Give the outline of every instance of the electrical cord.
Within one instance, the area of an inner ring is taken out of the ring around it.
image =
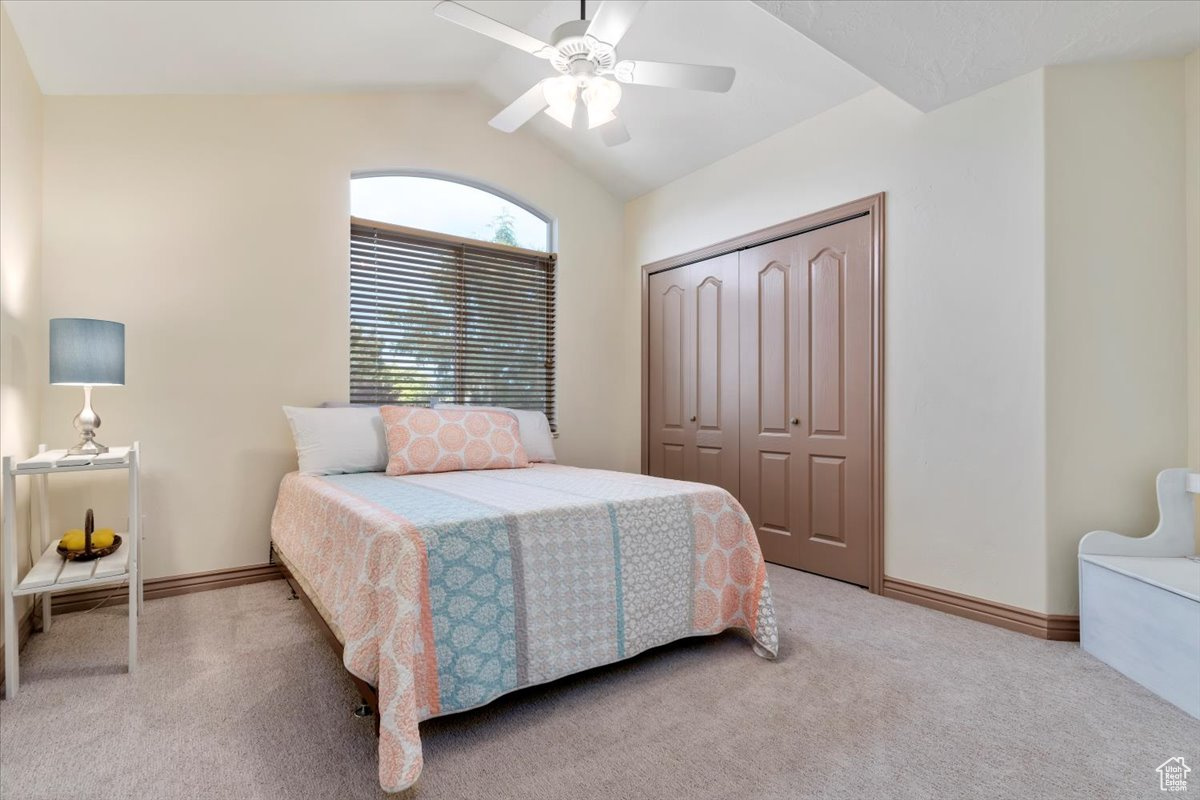
[[[117,584],[110,593],[100,600],[94,605],[87,609],[81,612],[75,612],[82,614],[87,614],[97,609],[106,603],[116,595],[118,591],[126,589],[123,585]]]
[[[98,609],[118,594],[119,591],[127,589],[119,583],[107,595],[99,600],[92,606],[80,612],[73,612],[82,615],[86,615]],[[52,595],[43,598],[41,602],[52,602]]]

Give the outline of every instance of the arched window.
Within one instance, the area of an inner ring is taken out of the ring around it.
[[[351,179],[350,323],[350,402],[420,404],[446,402],[543,410],[554,429],[556,257],[549,251],[553,225],[545,215],[504,193],[455,179],[422,174],[387,175],[369,174]]]
[[[367,174],[356,176],[351,182],[351,216],[483,241],[548,252],[551,248],[552,225],[548,216],[502,192],[461,179],[421,173],[395,174]]]

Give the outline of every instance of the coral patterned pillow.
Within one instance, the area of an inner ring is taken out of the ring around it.
[[[518,424],[514,417],[503,412],[436,409],[420,407],[383,406],[380,410],[386,432],[388,459],[386,474],[397,475],[468,470],[522,468],[530,466],[527,455],[520,442]]]

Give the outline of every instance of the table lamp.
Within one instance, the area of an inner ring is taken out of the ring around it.
[[[82,437],[80,442],[67,452],[72,455],[107,453],[109,448],[95,441],[95,431],[102,422],[91,406],[91,393],[93,386],[123,386],[125,382],[124,359],[124,324],[110,321],[81,318],[57,318],[49,320],[49,382],[53,385],[84,386],[84,406],[74,420],[74,425]]]

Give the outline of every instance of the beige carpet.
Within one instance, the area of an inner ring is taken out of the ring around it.
[[[1081,652],[1076,644],[1049,643],[884,598],[803,573],[771,567],[783,651],[777,663],[761,661],[739,635],[686,641],[618,665],[513,694],[480,710],[424,723],[425,770],[412,799],[643,798],[1114,798],[1161,797],[1154,767],[1180,754],[1197,770],[1192,791],[1200,795],[1200,723]],[[354,690],[312,621],[280,580],[256,585],[148,602],[142,627],[142,668],[134,679],[124,674],[125,620],[123,607],[60,617],[49,635],[34,635],[22,657],[24,685],[16,702],[0,702],[0,794],[5,800],[134,798],[351,800],[378,797],[373,723],[353,717]]]

